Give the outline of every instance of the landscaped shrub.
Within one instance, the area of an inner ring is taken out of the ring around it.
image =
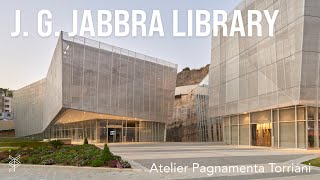
[[[91,166],[94,167],[99,167],[104,166],[104,161],[100,159],[96,159],[92,161]]]
[[[111,153],[107,145],[106,144],[103,150],[91,144],[87,144],[85,145],[76,145],[78,146],[65,145],[58,148],[52,146],[34,147],[36,148],[30,147],[20,148],[9,151],[0,152],[0,163],[7,163],[10,161],[9,156],[10,155],[15,157],[19,155],[21,156],[20,161],[23,164],[31,164],[50,165],[54,164],[61,165],[82,166],[105,167],[129,168],[131,167],[129,163],[122,160],[120,156],[116,156]],[[55,142],[56,144],[60,144]]]
[[[51,140],[50,143],[54,148],[57,148],[63,145],[64,143],[62,141],[58,140]]]
[[[84,140],[84,144],[88,144],[88,141],[86,137]]]
[[[43,160],[41,164],[46,165],[51,165],[55,164],[55,161],[52,159],[47,159]]]
[[[106,143],[104,146],[104,148],[102,152],[102,160],[105,162],[115,159],[113,158],[114,156],[110,151]]]
[[[125,161],[121,160],[120,163],[123,168],[131,168],[131,166],[129,162],[127,161]]]

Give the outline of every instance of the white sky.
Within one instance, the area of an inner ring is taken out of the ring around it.
[[[204,0],[200,1],[182,0],[119,0],[115,1],[107,0],[85,1],[73,0],[69,1],[61,0],[50,1],[36,0],[7,0],[1,3],[0,12],[0,21],[1,25],[0,32],[0,87],[5,88],[16,89],[20,88],[45,77],[50,63],[57,40],[57,38],[53,36],[46,38],[39,37],[37,33],[37,13],[43,9],[47,9],[51,11],[53,15],[53,32],[62,30],[68,32],[72,30],[72,10],[78,10],[91,9],[94,15],[97,9],[111,10],[122,9],[130,11],[136,9],[141,9],[149,13],[153,10],[160,9],[164,28],[166,32],[171,32],[172,26],[172,10],[177,9],[182,14],[191,9],[195,10],[200,9],[212,11],[219,9],[229,11],[239,4],[241,0]],[[103,42],[131,50],[178,64],[180,70],[185,67],[198,68],[210,63],[211,51],[211,37],[198,38],[200,37],[172,37],[170,34],[162,38],[157,36],[151,37],[112,37],[95,39]],[[10,37],[10,32],[14,30],[14,16],[17,9],[21,9],[22,19],[22,31],[29,31],[29,37],[22,37],[14,38]],[[180,16],[181,28],[186,29],[186,17]]]

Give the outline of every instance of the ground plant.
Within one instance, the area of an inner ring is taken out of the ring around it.
[[[320,167],[320,157],[307,161],[303,162],[303,164],[308,165],[319,167]]]
[[[15,157],[19,155],[21,156],[20,161],[23,164],[53,165],[83,166],[100,167],[125,168],[131,168],[131,166],[128,162],[123,160],[120,156],[116,156],[112,152],[111,153],[106,143],[103,150],[92,144],[74,145],[64,145],[61,141],[57,140],[51,141],[48,143],[41,144],[41,146],[35,145],[34,143],[41,143],[37,141],[32,141],[33,143],[28,142],[19,140],[15,142],[9,141],[5,143],[15,143],[15,145],[23,145],[10,148],[1,148],[4,150],[0,150],[0,163],[9,163],[9,155],[13,156]]]

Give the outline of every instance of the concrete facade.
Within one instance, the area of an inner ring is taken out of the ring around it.
[[[13,98],[11,97],[6,97],[5,95],[4,100],[4,106],[3,110],[4,108],[3,112],[13,112],[13,108],[12,103]]]
[[[0,95],[0,112],[8,112],[12,113],[13,112],[12,99],[13,99],[12,97],[8,97],[3,94],[4,95]]]
[[[164,141],[165,136],[164,125],[165,119],[172,116],[175,83],[176,79],[177,65],[164,61],[127,50],[81,37],[68,37],[66,33],[62,33],[58,41],[47,76],[45,79],[14,92],[14,101],[16,109],[16,136],[27,136],[42,133],[43,137],[54,138],[69,138],[80,141],[87,137],[89,141],[102,142],[110,140],[110,136],[116,136],[112,141],[120,142],[131,141]],[[36,99],[29,99],[29,95],[36,92]],[[38,112],[33,113],[34,109]]]
[[[224,142],[228,144],[243,145],[271,146],[278,148],[319,148],[319,122],[318,118],[319,86],[320,69],[319,58],[320,47],[319,43],[320,17],[319,9],[320,5],[319,0],[270,0],[264,1],[258,0],[242,1],[242,3],[234,9],[241,9],[244,16],[249,8],[260,10],[268,9],[269,11],[280,10],[275,26],[275,37],[269,37],[266,30],[262,37],[242,37],[238,34],[234,37],[212,37],[212,59],[210,69],[210,85],[209,92],[210,96],[209,111],[209,117],[214,121],[219,121],[223,127]],[[267,29],[266,19],[262,20],[262,28]]]

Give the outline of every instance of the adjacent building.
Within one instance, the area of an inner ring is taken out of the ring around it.
[[[85,138],[92,142],[162,142],[166,140],[165,121],[172,116],[175,85],[176,81],[177,65],[172,63],[106,44],[81,37],[69,37],[66,33],[62,33],[58,41],[46,78],[18,90],[14,92],[14,102],[16,122],[16,133],[17,137],[26,136],[39,136],[47,138],[70,139],[75,142],[81,142]]]
[[[12,112],[0,112],[0,120],[13,120],[14,118],[14,116]]]
[[[234,37],[212,37],[212,59],[210,67],[209,90],[210,99],[208,117],[214,122],[222,127],[222,131],[213,130],[216,135],[223,136],[224,143],[235,145],[267,146],[278,148],[319,148],[320,122],[320,111],[319,107],[320,93],[320,46],[319,42],[320,36],[320,4],[318,0],[245,0],[235,9],[240,9],[245,17],[248,9],[267,10],[271,11],[280,10],[275,26],[275,37],[268,37],[268,31],[264,31],[263,37],[242,37],[238,34]],[[266,20],[262,19],[262,26],[264,30],[268,29]]]
[[[14,137],[14,119],[12,103],[12,97],[9,97],[5,95],[10,95],[10,96],[12,95],[8,93],[9,89],[4,89],[0,88],[0,137]]]
[[[12,113],[13,112],[12,101],[13,98],[12,97],[8,97],[4,95],[0,95],[0,112],[8,112]]]
[[[12,101],[13,98],[11,97],[4,97],[4,105],[3,112],[13,112]]]

